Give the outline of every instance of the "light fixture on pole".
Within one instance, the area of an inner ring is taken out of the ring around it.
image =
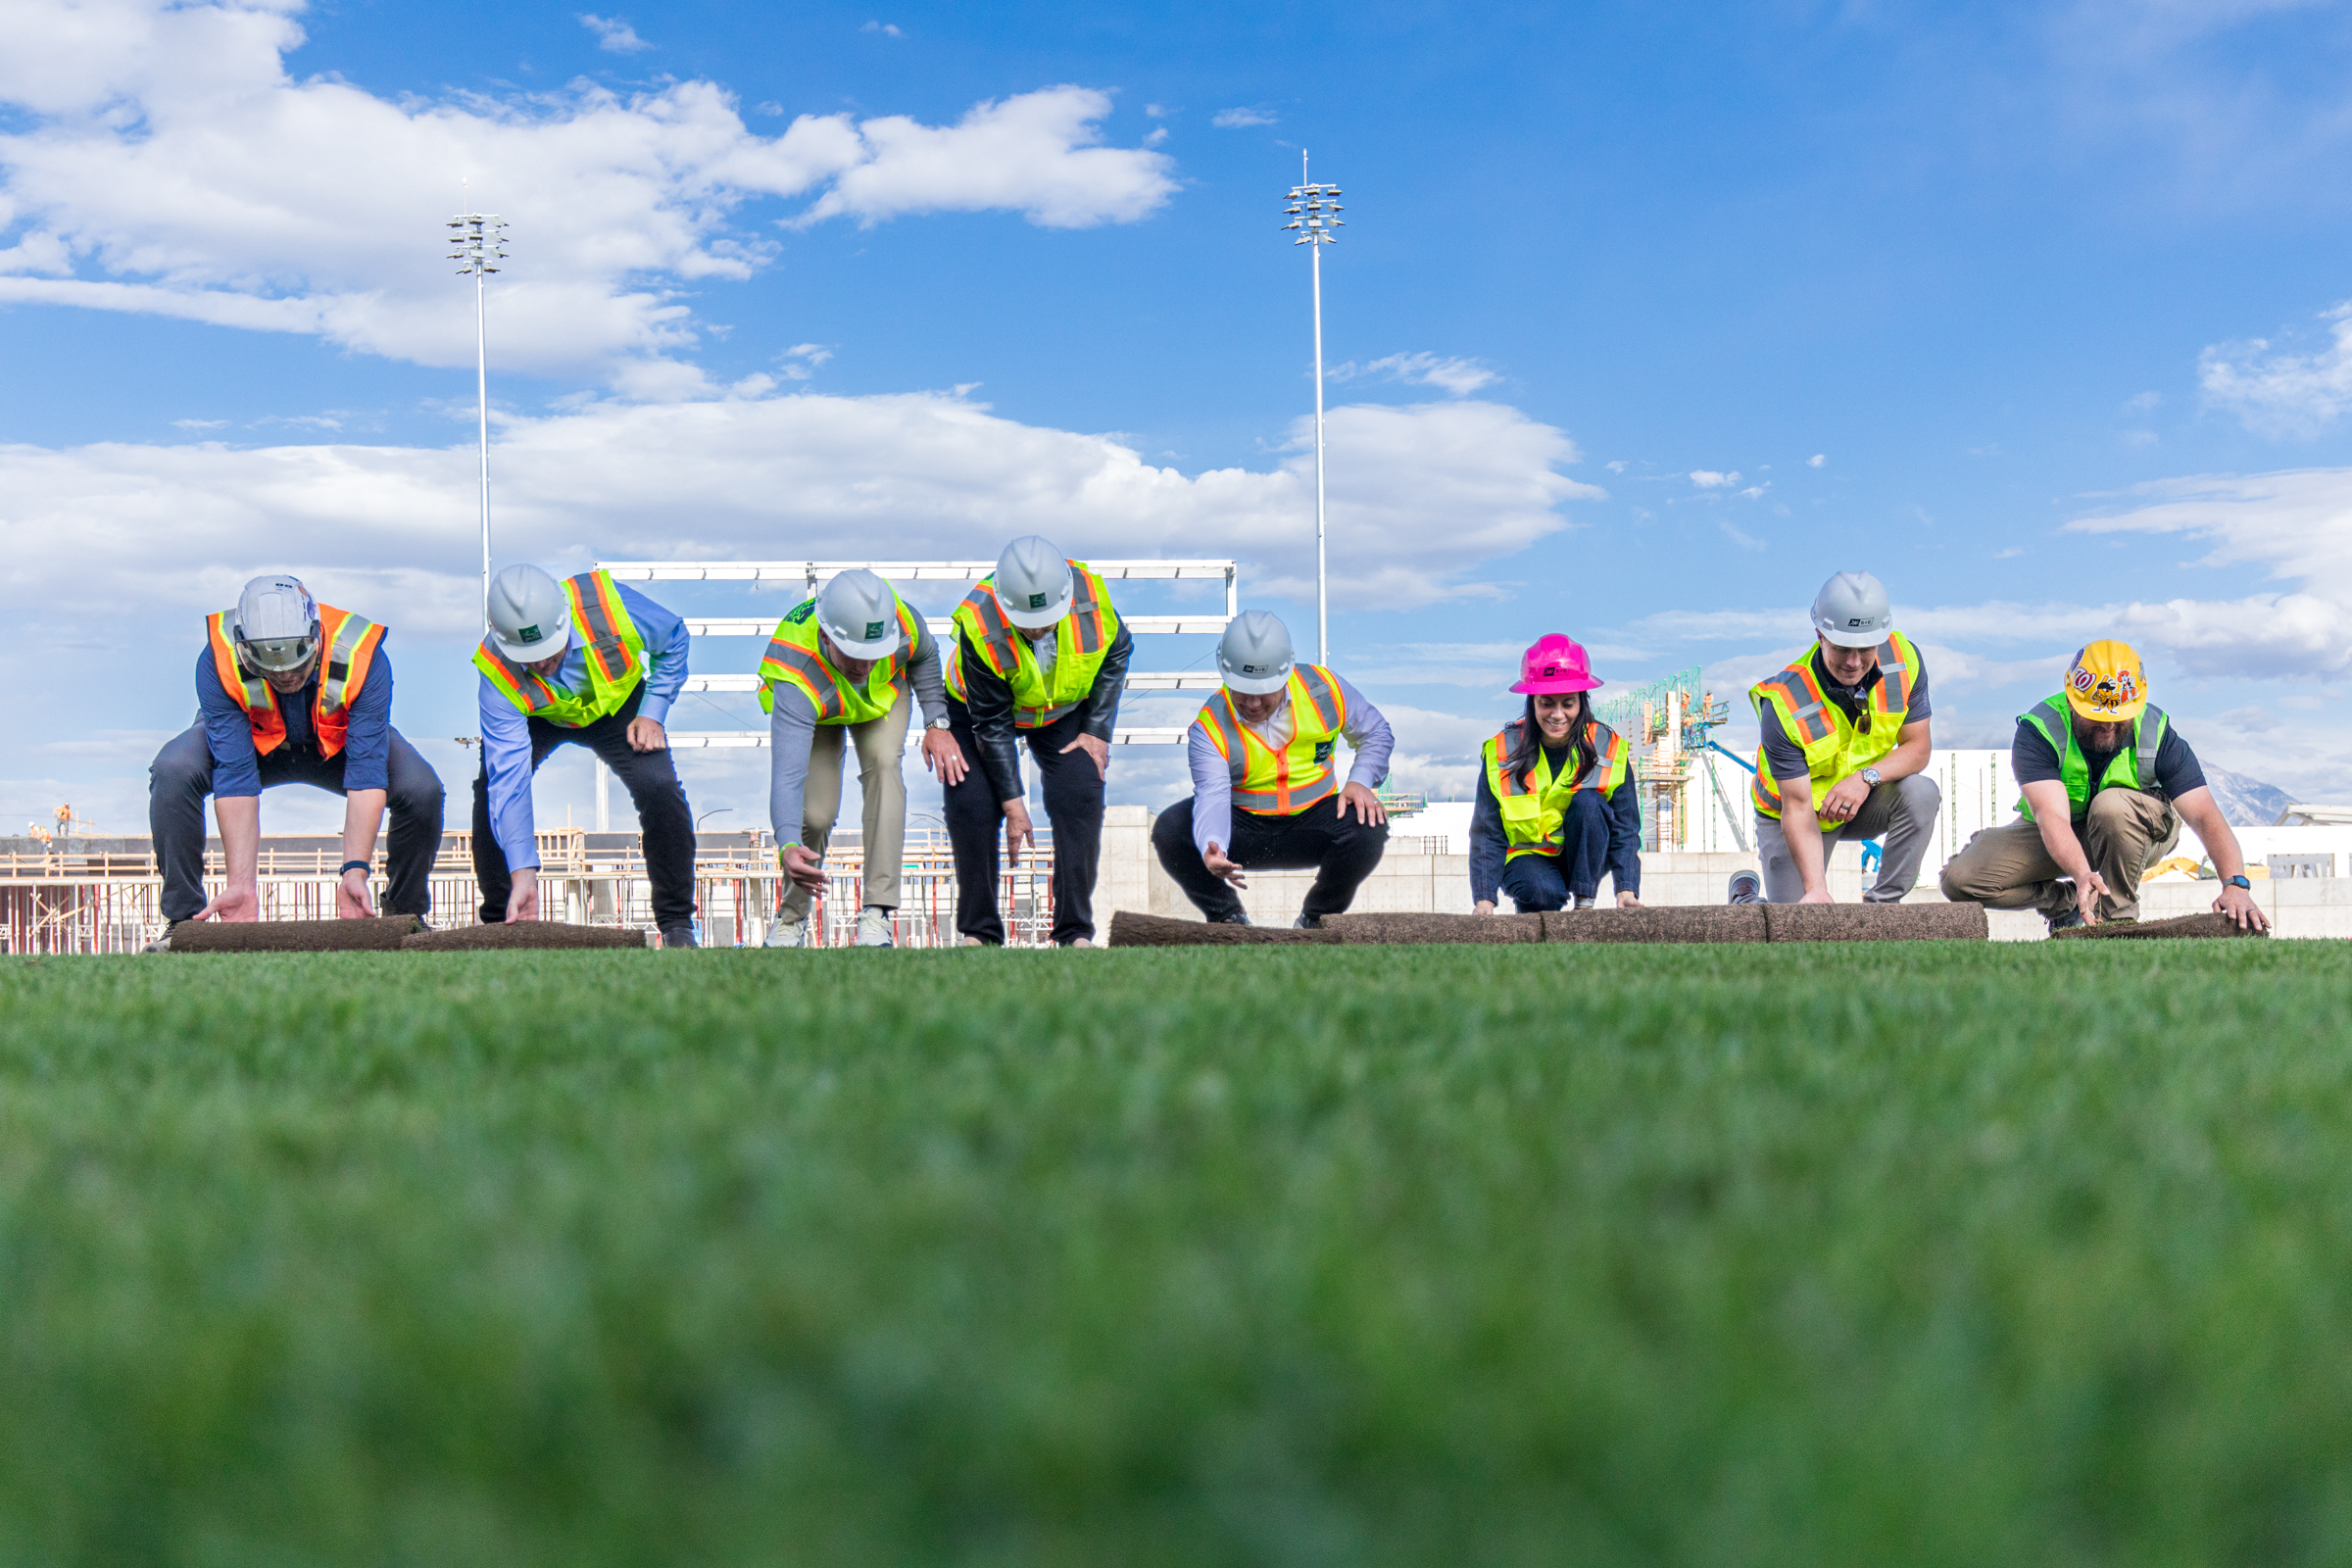
[[[502,270],[494,264],[507,258],[502,232],[509,226],[495,215],[473,214],[458,216],[447,222],[452,249],[447,259],[462,262],[459,275],[471,275],[477,284],[477,406],[479,429],[480,490],[479,496],[483,618],[487,624],[491,560],[486,385],[486,321],[485,277]]]
[[[1320,250],[1337,239],[1331,230],[1345,224],[1336,215],[1343,210],[1336,198],[1342,193],[1337,185],[1306,183],[1307,154],[1301,150],[1301,184],[1287,193],[1285,212],[1291,220],[1283,229],[1299,233],[1294,244],[1309,246],[1312,284],[1315,407],[1316,508],[1318,663],[1328,663],[1328,612],[1326,564],[1324,402],[1320,285]]]

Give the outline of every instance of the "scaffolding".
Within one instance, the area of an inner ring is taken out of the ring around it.
[[[1710,737],[1728,718],[1728,702],[1702,689],[1702,668],[1691,666],[1641,687],[1630,689],[1595,703],[1595,717],[1626,740],[1632,755],[1628,765],[1642,806],[1643,851],[1678,851],[1697,848],[1702,842],[1695,811],[1704,808],[1693,796],[1704,793],[1721,810],[1740,850],[1748,848],[1744,828],[1731,803],[1738,792],[1724,789],[1717,756],[1738,760]],[[1693,788],[1699,776],[1707,781],[1703,792]]]

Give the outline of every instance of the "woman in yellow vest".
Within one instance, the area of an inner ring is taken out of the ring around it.
[[[1508,893],[1520,913],[1594,907],[1601,873],[1610,874],[1618,907],[1639,908],[1641,826],[1638,793],[1629,776],[1627,743],[1591,715],[1589,693],[1604,683],[1592,675],[1586,649],[1556,632],[1541,638],[1523,654],[1522,678],[1509,689],[1527,697],[1523,714],[1486,742],[1470,836],[1470,867],[1475,909],[1480,914],[1494,914],[1498,893]]]

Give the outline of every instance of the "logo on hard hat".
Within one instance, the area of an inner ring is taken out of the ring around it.
[[[1252,663],[1243,663],[1240,667],[1242,672],[1247,676],[1255,676],[1267,672],[1268,667]]]
[[[541,640],[542,634],[538,625],[532,624],[519,628],[516,635],[518,640],[524,643],[534,643]]]
[[[1031,593],[1028,597],[1028,603],[1027,608],[1032,611],[1040,610],[1047,607],[1049,599],[1045,593]]]
[[[885,633],[885,621],[868,621],[866,625],[863,641],[871,642],[880,639]]]

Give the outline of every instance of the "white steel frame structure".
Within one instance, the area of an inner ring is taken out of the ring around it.
[[[678,581],[799,584],[811,597],[823,582],[843,571],[863,568],[894,582],[974,582],[995,572],[996,561],[853,561],[659,563],[655,562],[599,562],[596,566],[619,582]],[[1220,581],[1225,591],[1223,612],[1170,615],[1120,615],[1121,622],[1135,635],[1220,635],[1238,613],[1238,562],[1231,560],[1088,561],[1089,567],[1107,581]],[[1124,689],[1133,692],[1211,691],[1222,683],[1214,669],[1203,671],[1129,672]],[[690,636],[770,638],[780,617],[701,616],[683,615]],[[668,745],[675,750],[760,748],[769,744],[765,729],[667,732]],[[750,693],[760,688],[756,673],[689,675],[684,692]],[[1184,743],[1187,728],[1120,726],[1111,739],[1117,745],[1175,745]],[[597,830],[609,831],[609,770],[596,763]],[[934,636],[947,636],[954,626],[951,617],[925,617]]]

